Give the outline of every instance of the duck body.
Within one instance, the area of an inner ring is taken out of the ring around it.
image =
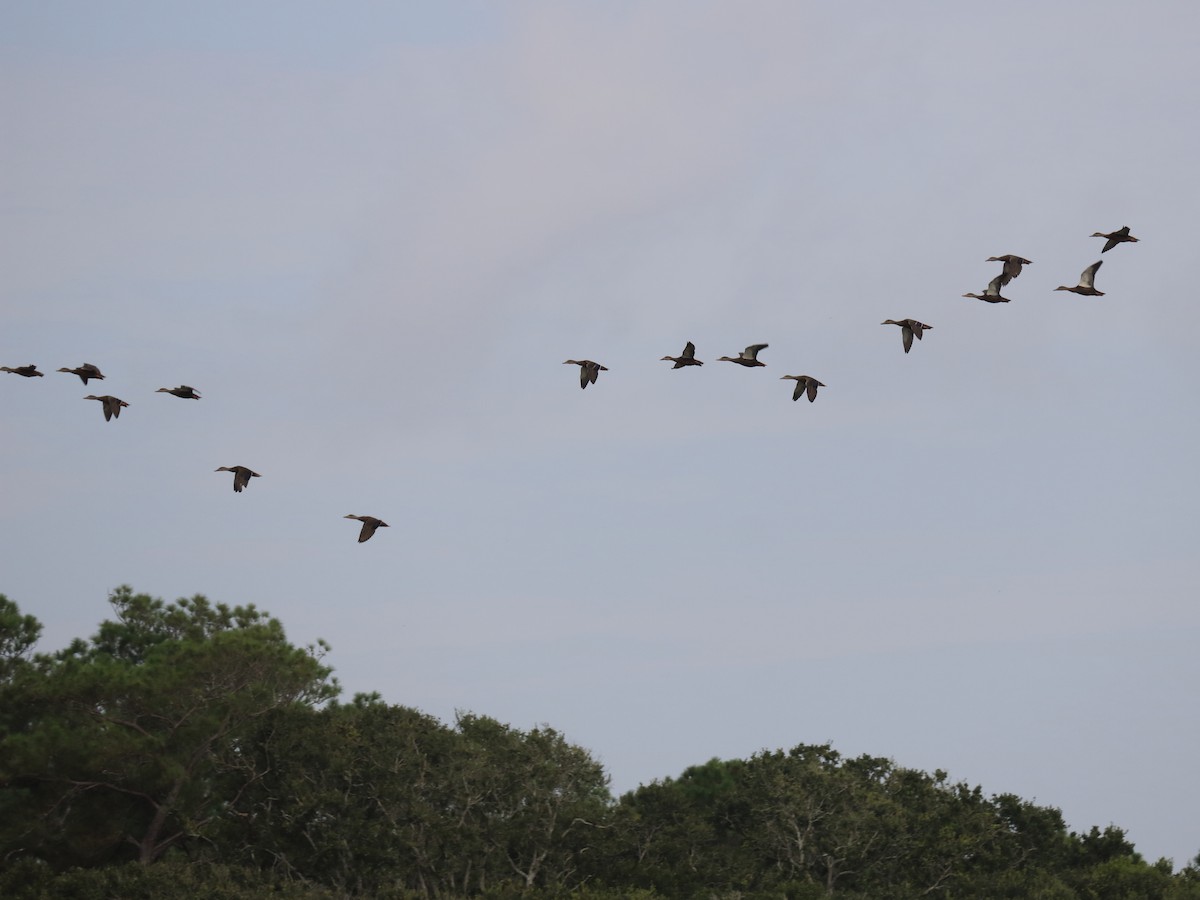
[[[234,473],[233,491],[237,492],[242,492],[249,484],[250,478],[255,477],[261,477],[259,473],[255,472],[244,466],[236,465],[238,466],[227,467],[223,466],[213,471],[218,472],[224,471]]]
[[[11,367],[0,367],[0,372],[6,372],[19,375],[26,378],[33,377],[43,377],[44,373],[38,371],[35,364],[29,364],[25,366]]]
[[[880,324],[893,324],[901,327],[904,350],[906,354],[910,351],[914,336],[921,341],[924,331],[931,330],[931,326],[914,319],[908,318],[903,320],[886,320]]]
[[[986,261],[999,261],[1004,263],[1001,276],[1000,286],[1008,284],[1012,279],[1019,276],[1024,265],[1032,265],[1031,261],[1022,257],[1011,254],[989,257]]]
[[[375,517],[355,515],[345,515],[345,518],[357,520],[363,522],[358,541],[361,543],[371,539],[378,527],[390,527],[387,523]]]
[[[569,359],[562,364],[571,364],[580,366],[580,383],[581,389],[586,389],[589,383],[595,384],[599,371],[608,371],[607,367],[590,360],[573,360]]]
[[[1101,252],[1104,253],[1121,243],[1128,242],[1138,242],[1139,239],[1131,235],[1129,226],[1123,226],[1122,228],[1111,233],[1093,233],[1092,237],[1102,237],[1106,238],[1106,242]]]
[[[89,363],[85,363],[76,368],[60,368],[56,371],[65,373],[74,374],[81,378],[84,385],[88,383],[89,379],[104,380],[105,377],[97,367]]]
[[[187,399],[194,399],[198,400],[202,397],[191,387],[186,385],[182,385],[173,389],[161,388],[155,392],[165,392],[177,397]]]
[[[797,382],[792,397],[793,401],[797,401],[800,397],[806,393],[810,402],[815,402],[818,387],[825,387],[825,385],[813,377],[805,375],[786,375],[781,377],[781,380],[788,379],[792,379]]]
[[[695,347],[692,341],[688,341],[680,357],[665,356],[661,358],[664,361],[670,361],[674,362],[673,369],[676,369],[688,366],[702,366],[704,362],[695,359]]]
[[[769,345],[765,343],[747,346],[739,355],[738,357],[732,358],[725,356],[718,358],[718,361],[729,361],[747,367],[765,367],[766,364],[757,359],[757,355],[761,350],[766,349]]]
[[[130,406],[128,403],[110,395],[105,395],[99,396],[89,395],[82,399],[101,401],[105,419],[107,421],[119,416],[122,408]]]
[[[1054,290],[1067,291],[1086,296],[1104,296],[1104,292],[1098,291],[1094,286],[1094,277],[1103,260],[1094,263],[1081,273],[1079,284],[1076,286],[1061,285]]]
[[[976,299],[991,303],[1005,303],[1010,302],[1009,298],[1005,298],[1001,296],[1000,291],[1001,286],[1005,283],[1003,274],[1002,274],[993,279],[989,283],[983,294],[968,293],[961,296],[968,298]]]

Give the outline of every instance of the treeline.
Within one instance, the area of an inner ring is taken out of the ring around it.
[[[602,766],[552,728],[516,729],[484,716],[461,715],[453,726],[371,695],[342,704],[322,645],[293,647],[278,622],[252,606],[232,608],[196,597],[168,604],[122,587],[109,596],[114,616],[91,637],[50,655],[33,653],[41,625],[0,594],[0,896],[8,898],[248,898],[578,897],[847,898],[1041,898],[1045,900],[1200,900],[1200,861],[1176,873],[1166,859],[1149,865],[1116,827],[1071,834],[1057,810],[917,771],[874,757],[845,758],[828,745],[802,745],[741,760],[711,761],[613,799]]]

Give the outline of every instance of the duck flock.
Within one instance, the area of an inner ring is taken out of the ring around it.
[[[1031,260],[1012,254],[989,257],[986,261],[1002,263],[1001,273],[992,279],[981,294],[967,293],[962,297],[992,303],[1007,303],[1011,300],[1001,295],[1001,290],[1020,274],[1024,266],[1033,264]],[[888,319],[880,324],[900,326],[904,353],[910,353],[914,338],[921,340],[925,331],[933,327],[911,317],[899,320]],[[1061,285],[1054,289],[1086,296],[1105,296],[1094,286],[1095,277],[1103,259],[1085,267],[1076,286]],[[810,402],[815,401],[819,388],[826,385],[811,375],[783,375],[780,380],[795,380],[796,384],[792,397],[793,402],[806,395]],[[600,371],[609,371],[606,366],[588,359],[567,359],[563,364],[580,366],[580,387],[584,389],[597,382]],[[768,347],[767,342],[747,346],[737,357],[722,356],[716,361],[727,361],[747,368],[766,367],[757,355]],[[106,422],[119,418],[122,409],[129,407],[130,403],[111,395],[88,395],[82,399],[100,401]],[[240,494],[259,473],[240,465],[220,467],[213,471],[234,473],[233,490]],[[1122,243],[1138,242],[1138,238],[1131,235],[1129,225],[1109,233],[1096,232],[1091,236],[1106,238],[1102,254]],[[663,356],[661,360],[673,362],[673,369],[704,365],[696,356],[696,346],[689,340],[679,356]],[[390,526],[377,517],[351,514],[344,517],[363,523],[358,538],[359,543],[369,540],[379,528]],[[90,380],[104,380],[105,376],[95,364],[84,363],[76,368],[58,368],[58,372],[77,375],[86,387]],[[202,395],[191,386],[181,385],[174,388],[159,388],[156,392],[164,392],[182,399],[200,400]],[[16,367],[0,366],[0,371],[30,378],[43,376],[34,363]]]
[[[82,399],[100,401],[106,422],[119,418],[122,409],[131,406],[128,402],[111,395],[88,395]],[[249,484],[251,478],[260,477],[258,473],[245,466],[235,465],[217,467],[216,472],[230,472],[234,474],[233,490],[240,494]],[[378,528],[390,526],[377,517],[350,514],[344,517],[361,521],[362,527],[358,539],[360,543],[370,539]],[[58,368],[58,372],[77,375],[85,385],[91,380],[104,380],[105,376],[97,366],[91,363],[85,363],[75,368]],[[201,400],[201,394],[194,388],[186,384],[173,388],[159,388],[156,392],[164,392],[183,399]],[[41,377],[45,375],[33,363],[15,367],[2,366],[0,371],[18,375],[26,378]]]
[[[1001,295],[1000,290],[1020,274],[1024,266],[1033,264],[1031,260],[1012,254],[989,257],[986,261],[1004,263],[1000,274],[991,280],[982,294],[968,293],[961,296],[991,303],[1007,303],[1011,300]],[[900,326],[904,352],[910,353],[914,338],[921,340],[925,331],[931,330],[932,326],[911,318],[899,320],[888,319],[881,323]],[[1094,285],[1095,274],[1102,264],[1102,259],[1087,267],[1081,274],[1079,282],[1076,286],[1061,285],[1055,289],[1087,296],[1105,296]],[[810,375],[783,375],[780,380],[792,379],[797,382],[792,399],[797,400],[806,393],[810,402],[815,401],[818,387],[826,387],[823,383]],[[770,346],[765,343],[749,345],[736,357],[719,356],[718,361],[729,361],[745,367],[762,367],[766,364],[758,360],[758,353]],[[566,360],[563,364],[580,365],[580,387],[584,388],[596,382],[600,371],[608,371],[607,367],[591,360]],[[1123,242],[1138,242],[1138,238],[1131,235],[1129,225],[1110,233],[1095,232],[1092,236],[1106,238],[1102,254]],[[695,356],[696,348],[690,340],[679,357],[665,356],[661,360],[674,362],[673,369],[704,365]]]

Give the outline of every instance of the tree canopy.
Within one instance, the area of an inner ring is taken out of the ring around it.
[[[122,586],[109,597],[114,614],[89,641],[78,639],[54,654],[9,656],[8,675],[0,686],[0,708],[5,709],[0,776],[4,780],[2,837],[57,866],[102,864],[131,859],[150,864],[181,841],[203,841],[220,824],[237,798],[261,777],[247,743],[258,721],[275,710],[321,703],[337,694],[330,669],[321,663],[322,649],[290,646],[280,623],[253,607],[214,606],[201,596],[168,604]],[[5,598],[4,626],[17,623],[18,633],[0,638],[0,645],[18,647],[35,631]]]
[[[1116,826],[1073,834],[1057,810],[908,768],[881,757],[845,758],[828,743],[762,751],[744,760],[712,760],[614,798],[601,764],[548,725],[522,730],[481,715],[463,712],[452,725],[371,694],[341,704],[323,644],[294,647],[278,621],[254,607],[216,605],[199,596],[167,603],[120,587],[109,596],[112,614],[91,638],[46,655],[33,652],[42,626],[0,594],[0,895],[7,897],[153,896],[255,898],[284,891],[296,897],[694,897],[739,898],[991,898],[1200,900],[1200,860],[1176,873],[1169,861],[1146,863]]]

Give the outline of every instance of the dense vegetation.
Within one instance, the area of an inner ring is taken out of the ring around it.
[[[110,596],[114,616],[91,638],[49,655],[32,652],[42,626],[0,594],[0,897],[255,898],[281,894],[302,898],[510,896],[788,898],[1138,898],[1200,899],[1200,862],[1174,874],[1170,862],[1146,863],[1116,827],[1070,834],[1057,810],[909,769],[879,757],[844,758],[828,745],[804,745],[733,761],[713,760],[613,799],[601,765],[550,727],[522,731],[483,716],[462,715],[453,726],[371,695],[341,704],[321,645],[299,648],[288,643],[280,623],[255,608],[212,605],[201,596],[168,604],[122,587]]]

